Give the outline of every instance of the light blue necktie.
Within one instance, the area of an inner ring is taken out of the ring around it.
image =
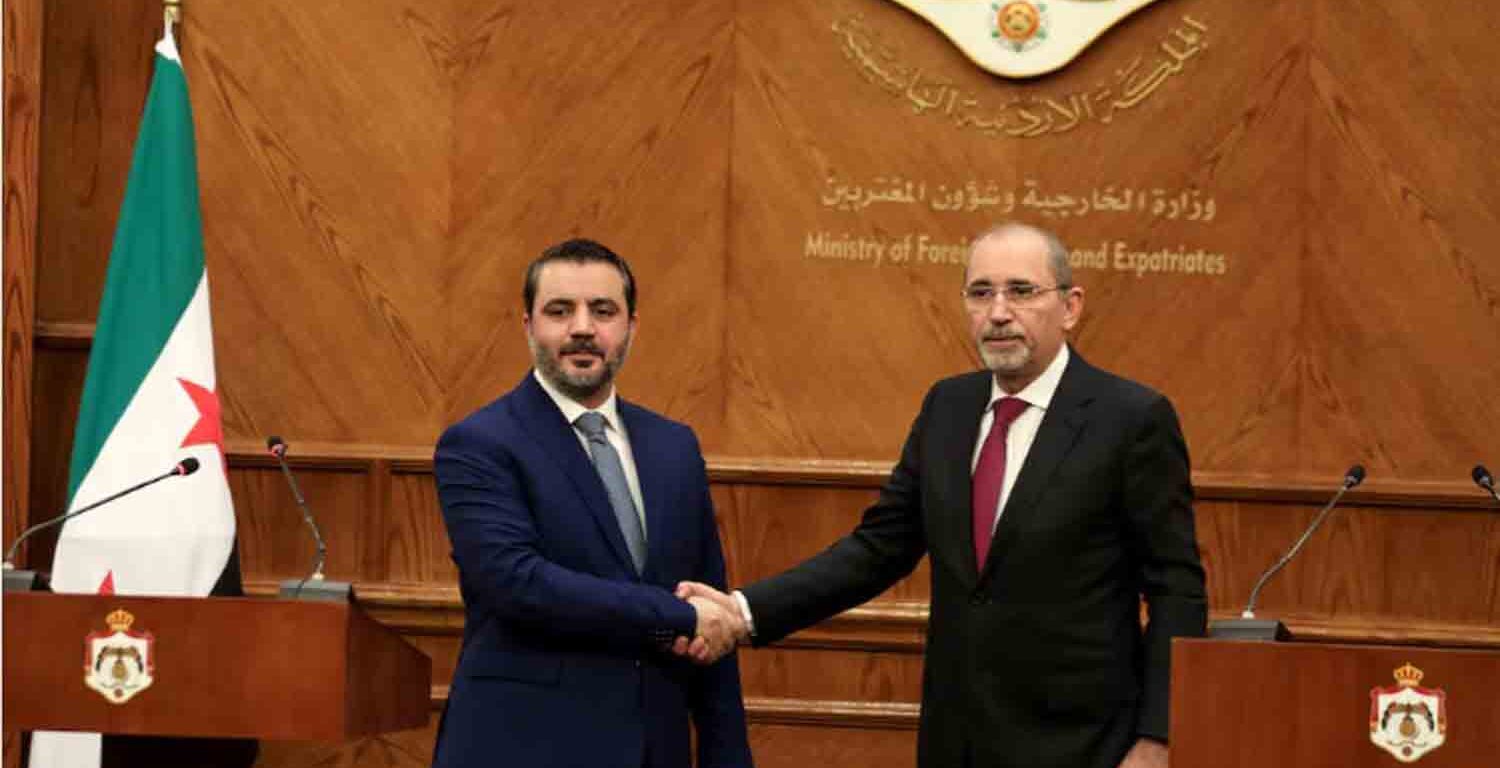
[[[646,539],[641,520],[636,509],[619,455],[605,436],[606,420],[602,414],[590,411],[579,416],[575,423],[585,436],[589,447],[592,460],[604,485],[637,573],[643,572],[647,552]]]

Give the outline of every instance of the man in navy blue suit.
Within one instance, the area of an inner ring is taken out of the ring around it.
[[[698,767],[751,766],[736,658],[732,653],[703,668],[672,652],[694,637],[722,652],[732,649],[734,618],[710,600],[675,598],[672,587],[684,579],[725,587],[725,568],[700,448],[690,428],[617,398],[613,384],[637,326],[635,279],[625,261],[598,242],[571,240],[547,249],[526,272],[524,324],[536,367],[511,391],[446,430],[435,449],[435,477],[466,610],[463,644],[436,742],[434,764],[440,768],[502,765],[535,768],[686,768],[693,764],[690,725],[696,730]]]

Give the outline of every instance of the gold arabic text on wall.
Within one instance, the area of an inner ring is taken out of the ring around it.
[[[991,136],[1029,138],[1067,132],[1085,123],[1109,124],[1117,112],[1132,109],[1150,97],[1169,78],[1181,73],[1186,63],[1206,49],[1208,26],[1188,16],[1182,16],[1182,25],[1171,30],[1149,57],[1141,54],[1115,73],[1114,78],[1083,90],[1064,94],[1017,96],[1000,103],[987,103],[977,94],[957,87],[950,79],[925,73],[921,67],[902,63],[899,52],[879,38],[857,14],[831,24],[843,54],[863,78],[894,97],[904,100],[915,114],[943,117],[959,128],[972,129]]]
[[[1116,185],[1092,188],[1085,192],[1046,191],[1035,179],[1025,179],[1019,189],[1007,189],[992,181],[969,180],[961,184],[935,184],[893,176],[876,177],[868,184],[845,183],[830,175],[818,201],[825,207],[845,211],[857,211],[884,204],[918,205],[935,212],[973,212],[982,210],[1001,214],[1032,213],[1043,217],[1062,219],[1100,214],[1119,214],[1161,219],[1208,223],[1217,217],[1216,199],[1193,188],[1183,189],[1145,188]]]

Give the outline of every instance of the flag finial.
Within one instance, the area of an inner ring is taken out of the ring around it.
[[[169,39],[173,38],[173,27],[181,22],[182,0],[163,0],[164,8],[164,37]]]
[[[182,4],[183,0],[163,0],[164,26],[162,38],[155,47],[156,51],[171,60],[180,62],[173,27],[181,23]]]

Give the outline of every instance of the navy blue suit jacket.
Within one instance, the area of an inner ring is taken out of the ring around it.
[[[695,634],[696,612],[671,592],[679,580],[695,580],[725,587],[725,569],[701,452],[690,428],[623,401],[618,404],[635,460],[644,505],[649,549],[645,574],[636,575],[602,483],[577,435],[530,373],[518,387],[446,430],[434,453],[436,482],[466,609],[463,645],[436,742],[434,764],[442,768],[486,765],[571,768],[687,768],[690,764],[690,720],[698,731],[698,766],[750,766],[750,757],[735,655],[703,668],[669,653],[671,639]]]

